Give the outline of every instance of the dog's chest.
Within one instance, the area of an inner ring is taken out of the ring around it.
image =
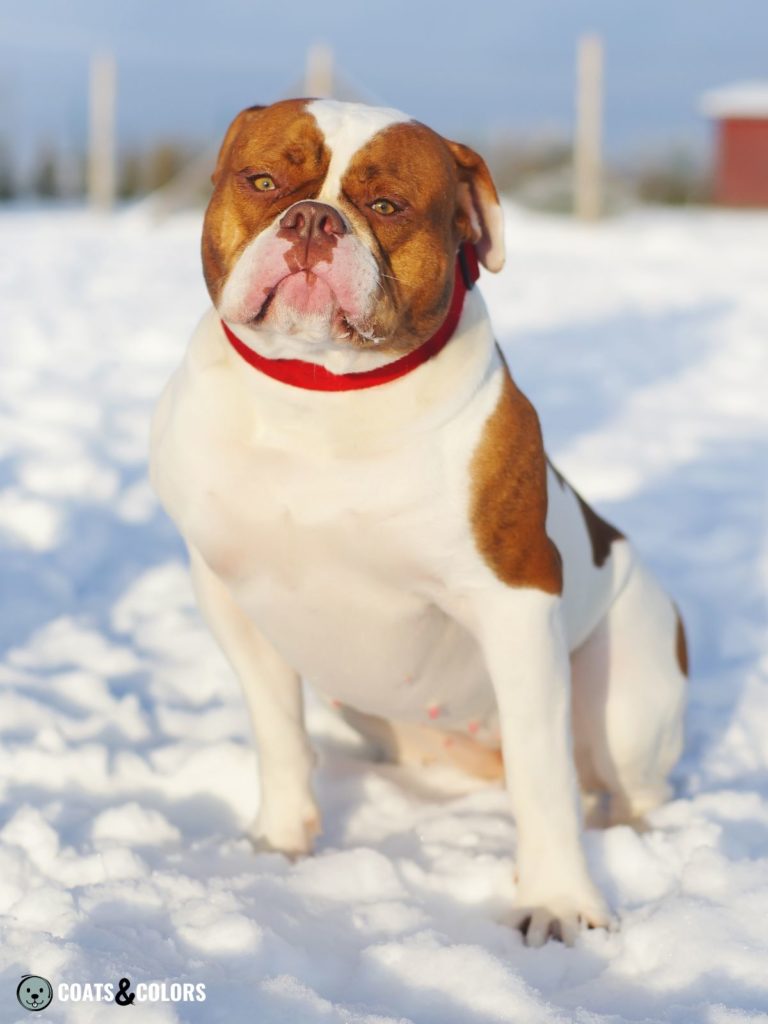
[[[186,473],[185,533],[214,571],[227,582],[240,605],[290,662],[320,690],[359,709],[401,719],[442,718],[442,724],[462,726],[469,720],[488,720],[495,706],[477,645],[468,632],[439,609],[433,598],[441,586],[435,553],[455,549],[456,535],[467,529],[459,513],[448,506],[429,456],[414,452],[411,459],[400,452],[359,460],[305,458],[283,450],[214,445],[199,459],[196,473]]]

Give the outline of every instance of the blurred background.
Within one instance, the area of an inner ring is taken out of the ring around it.
[[[378,12],[355,0],[258,6],[241,0],[179,5],[151,0],[95,4],[90,0],[41,0],[26,6],[0,0],[0,200],[82,200],[89,190],[101,205],[133,199],[162,187],[185,172],[185,194],[201,189],[211,152],[231,117],[243,106],[293,95],[322,93],[394,106],[485,153],[501,188],[524,203],[544,209],[568,210],[574,203],[573,149],[578,129],[577,110],[597,124],[583,126],[602,158],[602,206],[609,211],[637,200],[664,203],[768,203],[765,175],[768,123],[768,8],[763,1],[648,0],[640,10],[609,0],[480,0],[472,5],[449,0],[438,6],[395,0]],[[732,180],[739,170],[722,166],[749,160],[749,151],[762,162],[763,188]],[[586,53],[579,100],[578,51],[585,32],[594,35],[594,47]],[[762,123],[729,130],[727,121],[746,117]],[[739,90],[709,95],[738,84]]]
[[[390,1024],[695,1022],[764,1024],[768,1010],[768,657],[766,619],[768,584],[768,105],[768,5],[765,0],[519,0],[247,3],[152,0],[0,0],[0,998],[9,1006],[24,971],[58,981],[183,979],[207,984],[206,1004],[142,1008],[147,1024],[212,1024],[242,1020]],[[308,725],[318,752],[317,791],[325,815],[318,857],[298,864],[254,854],[243,833],[258,807],[257,763],[239,687],[197,614],[181,538],[161,509],[146,476],[151,412],[209,301],[200,268],[200,229],[214,156],[230,119],[244,106],[308,93],[394,105],[485,154],[503,194],[508,260],[501,274],[482,273],[480,287],[513,375],[537,407],[550,457],[599,512],[626,532],[674,598],[688,627],[692,667],[685,753],[673,776],[674,798],[640,835],[624,827],[587,834],[589,863],[622,923],[616,934],[587,933],[575,949],[524,950],[504,921],[513,896],[514,827],[505,792],[491,788],[439,799],[392,766],[360,763],[348,730],[308,692]],[[50,1021],[83,1024],[92,1008],[63,1003],[48,1010]]]

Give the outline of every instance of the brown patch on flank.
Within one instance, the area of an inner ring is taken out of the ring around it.
[[[554,465],[548,457],[547,462],[551,470],[555,476],[561,488],[564,489],[569,485],[561,473]]]
[[[678,609],[675,606],[676,622],[676,655],[678,664],[682,673],[688,678],[689,673],[689,662],[687,644],[685,630],[682,618]]]
[[[502,390],[495,410],[488,419],[471,464],[471,498],[470,521],[476,545],[486,562],[500,580],[512,586],[531,587],[553,594],[562,593],[562,566],[560,554],[546,532],[547,497],[546,462],[538,417],[532,405],[516,386],[504,362]]]
[[[574,489],[574,494],[578,501],[583,515],[590,539],[594,564],[598,568],[602,566],[609,556],[611,547],[614,541],[624,539],[624,535],[617,529],[597,514]]]
[[[599,568],[604,564],[610,553],[610,548],[614,541],[624,539],[624,535],[620,531],[597,514],[594,510],[568,482],[548,458],[547,460],[549,467],[555,476],[561,488],[567,488],[571,490],[579,503],[582,514],[584,518],[590,539],[594,565]]]

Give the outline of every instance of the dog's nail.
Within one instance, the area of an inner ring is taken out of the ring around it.
[[[472,720],[467,724],[467,729],[470,734],[475,734],[479,729],[479,724],[476,720]]]
[[[441,710],[439,704],[432,704],[428,706],[427,711],[428,717],[433,720],[439,717]]]

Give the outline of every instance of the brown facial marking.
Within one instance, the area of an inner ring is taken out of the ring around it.
[[[437,329],[445,317],[453,289],[456,251],[464,236],[461,229],[456,162],[444,138],[418,122],[396,123],[378,133],[354,155],[341,181],[342,207],[362,233],[371,237],[374,254],[382,267],[384,294],[375,315],[374,332],[381,337],[398,339],[391,349],[404,352],[421,343]],[[380,215],[369,206],[379,198],[390,199],[397,208],[395,213]]]
[[[464,239],[476,243],[479,259],[491,270],[498,271],[503,264],[503,241],[493,237],[494,231],[500,230],[499,225],[492,225],[497,220],[499,199],[490,173],[482,157],[469,147],[446,139],[457,165],[459,176],[459,223]],[[490,260],[491,250],[498,250]]]
[[[476,545],[486,562],[500,580],[512,586],[531,587],[553,594],[562,593],[562,565],[559,552],[546,533],[547,494],[546,463],[538,417],[531,404],[515,385],[504,362],[503,387],[496,408],[487,421],[480,441],[471,461],[471,499],[470,520]]]
[[[614,541],[624,539],[624,535],[617,529],[596,513],[548,459],[547,461],[562,489],[568,488],[575,496],[579,504],[589,534],[594,565],[599,568],[604,564],[610,553],[611,546]]]
[[[205,217],[202,241],[203,271],[210,295],[215,304],[228,276],[245,245],[272,223],[277,216],[298,200],[313,198],[318,192],[327,171],[330,157],[315,119],[305,111],[307,100],[287,100],[265,108],[255,107],[242,111],[231,124],[223,141],[213,178],[214,190]],[[277,189],[256,193],[246,176],[260,173],[274,177]]]
[[[679,667],[684,676],[688,677],[689,673],[689,663],[687,645],[685,630],[682,618],[678,609],[675,606],[676,622],[676,656]]]
[[[338,212],[332,206],[312,200],[294,204],[281,218],[277,236],[290,243],[291,247],[283,256],[290,273],[310,269],[321,260],[329,261],[338,238],[346,234],[346,227]]]

